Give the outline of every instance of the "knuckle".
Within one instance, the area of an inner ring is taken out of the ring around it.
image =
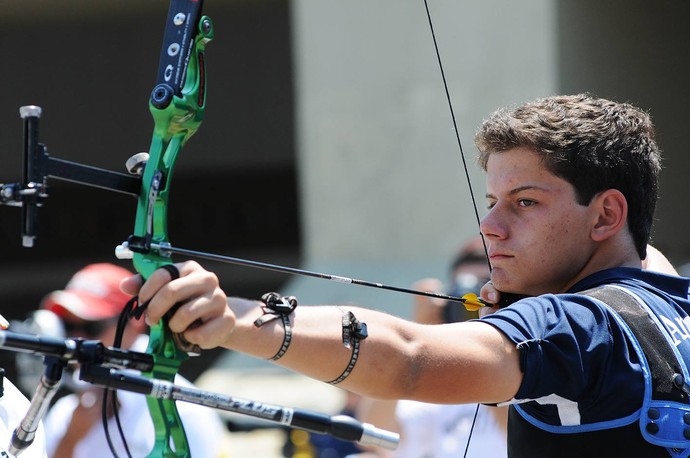
[[[212,298],[213,300],[224,304],[224,307],[228,306],[227,305],[227,297],[223,290],[219,288],[216,288],[213,293]]]
[[[171,325],[175,324],[178,328],[177,331],[181,331],[185,329],[187,325],[191,320],[193,316],[189,306],[186,304],[180,306],[175,312],[170,322]]]
[[[183,261],[179,266],[181,272],[183,271],[188,273],[193,272],[198,270],[202,270],[202,268],[199,263],[193,260]]]

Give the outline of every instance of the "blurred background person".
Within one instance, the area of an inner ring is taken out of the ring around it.
[[[398,448],[392,451],[371,447],[365,456],[404,458],[455,458],[463,456],[469,443],[467,458],[505,458],[507,454],[506,438],[507,424],[507,407],[494,407],[482,405],[472,404],[449,405],[433,404],[407,400],[376,400],[362,397],[358,407],[357,416],[359,420],[399,433],[401,438]],[[443,293],[458,297],[468,293],[479,294],[479,290],[490,278],[488,263],[481,237],[476,237],[464,244],[450,266],[449,284],[434,278],[425,278],[414,283],[413,289],[424,291]],[[413,320],[427,324],[440,324],[478,318],[477,312],[468,312],[462,304],[423,296],[415,296]]]
[[[30,401],[9,379],[5,377],[5,369],[0,367],[0,442],[0,457],[4,457],[15,456],[8,454],[9,444],[15,430],[24,419],[30,407]],[[30,445],[20,451],[23,457],[32,458],[46,458],[45,443],[45,435],[43,425],[39,424],[34,437]],[[0,330],[7,330],[10,323],[0,314]]]
[[[482,239],[479,236],[471,239],[462,246],[450,265],[448,282],[444,283],[441,279],[431,278],[425,278],[414,283],[412,288],[421,291],[436,292],[458,297],[468,293],[478,293],[481,288],[490,278],[490,273]],[[430,324],[438,324],[463,321],[470,319],[478,318],[477,312],[469,312],[462,304],[424,296],[414,296],[413,319],[419,323]]]
[[[40,304],[41,313],[51,312],[58,318],[66,336],[102,341],[106,346],[113,345],[119,314],[131,297],[121,292],[119,286],[122,279],[134,275],[127,270],[112,264],[100,263],[86,266],[74,275],[64,289],[48,294]],[[109,448],[102,420],[102,400],[104,389],[77,380],[66,373],[62,380],[69,380],[64,385],[74,392],[61,398],[49,409],[44,421],[48,456],[55,458],[69,457],[80,458],[93,457],[95,453],[106,453]],[[192,457],[227,457],[227,432],[217,412],[209,408],[180,401],[177,405],[189,443]],[[153,425],[144,396],[140,394],[117,390],[117,396],[119,417],[131,456],[146,456],[153,448],[155,435]],[[146,327],[143,320],[128,320],[122,342],[123,348],[142,352],[146,350],[148,338],[145,334]],[[114,416],[114,412],[109,412],[108,431],[119,456],[127,456]],[[180,375],[175,378],[175,384],[192,385]]]

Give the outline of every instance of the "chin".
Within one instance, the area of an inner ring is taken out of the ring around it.
[[[521,283],[517,280],[515,275],[511,275],[504,270],[498,269],[493,269],[491,276],[491,282],[495,288],[502,292],[513,293],[521,293]]]
[[[502,290],[505,286],[510,285],[511,281],[510,280],[511,276],[505,269],[499,268],[494,267],[491,272],[491,281],[494,286],[500,290]]]

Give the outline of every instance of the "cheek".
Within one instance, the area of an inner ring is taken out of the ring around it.
[[[553,253],[559,253],[558,257],[565,257],[574,261],[580,254],[585,252],[589,238],[589,229],[585,222],[584,216],[573,212],[569,212],[563,214],[558,218],[545,225],[544,238],[544,249],[553,256]]]
[[[547,245],[553,248],[566,244],[571,241],[574,234],[573,233],[575,229],[568,220],[558,220],[549,225],[546,229],[546,237]]]
[[[553,218],[540,220],[539,230],[533,232],[532,242],[533,248],[541,252],[547,257],[553,257],[553,252],[571,252],[579,250],[587,240],[588,235],[588,231],[583,222],[583,218],[575,213],[571,212],[565,212],[557,215]]]

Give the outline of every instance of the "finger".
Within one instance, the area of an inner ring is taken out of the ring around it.
[[[127,294],[134,296],[138,294],[141,287],[143,283],[143,278],[138,274],[131,277],[123,279],[120,284],[120,289]]]
[[[478,310],[478,314],[479,318],[483,318],[484,317],[492,314],[499,310],[497,307],[483,307]]]
[[[523,294],[500,291],[495,287],[491,281],[489,281],[481,288],[480,294],[483,300],[488,303],[493,304],[491,308],[504,308],[528,296]]]
[[[166,264],[168,265],[163,265],[161,268],[169,273],[170,277],[171,277],[171,281],[178,279],[180,276],[180,272],[178,268],[173,264]]]
[[[167,264],[154,271],[142,285],[139,285],[139,289],[134,293],[138,293],[139,299],[139,304],[145,304],[146,308],[151,299],[167,284],[184,276],[192,274],[196,270],[203,269],[196,262],[188,261],[188,262],[176,264]],[[125,281],[130,281],[135,282],[131,278]]]
[[[191,274],[201,266],[194,262],[184,262],[186,263],[172,264],[163,266],[152,273],[146,280],[139,291],[139,298],[142,303],[149,301],[153,296],[157,294],[159,290],[169,283],[180,278]]]
[[[235,318],[227,306],[225,311],[213,319],[206,321],[195,327],[191,327],[183,333],[184,337],[190,342],[195,344],[204,349],[220,347],[227,347],[227,339],[231,332],[229,332],[234,326],[235,322]]]
[[[174,309],[174,313],[169,317],[168,324],[169,329],[176,333],[183,333],[190,329],[200,326],[209,321],[216,315],[223,312],[214,301],[212,295],[203,295],[190,298],[183,303],[178,303]]]
[[[491,281],[489,281],[483,285],[480,291],[480,297],[486,302],[493,304],[497,304],[500,300],[500,296],[501,294],[499,290],[495,287]]]
[[[151,294],[146,313],[146,321],[149,325],[157,323],[169,310],[179,304],[179,309],[174,313],[173,317],[180,315],[173,323],[176,328],[170,328],[176,332],[183,331],[205,311],[198,309],[198,305],[192,310],[185,303],[192,302],[197,298],[213,298],[221,292],[217,278],[214,274],[203,269],[195,261],[176,265],[180,272],[180,278],[172,281],[168,271],[160,269],[155,271],[142,288],[140,297],[144,298]]]

